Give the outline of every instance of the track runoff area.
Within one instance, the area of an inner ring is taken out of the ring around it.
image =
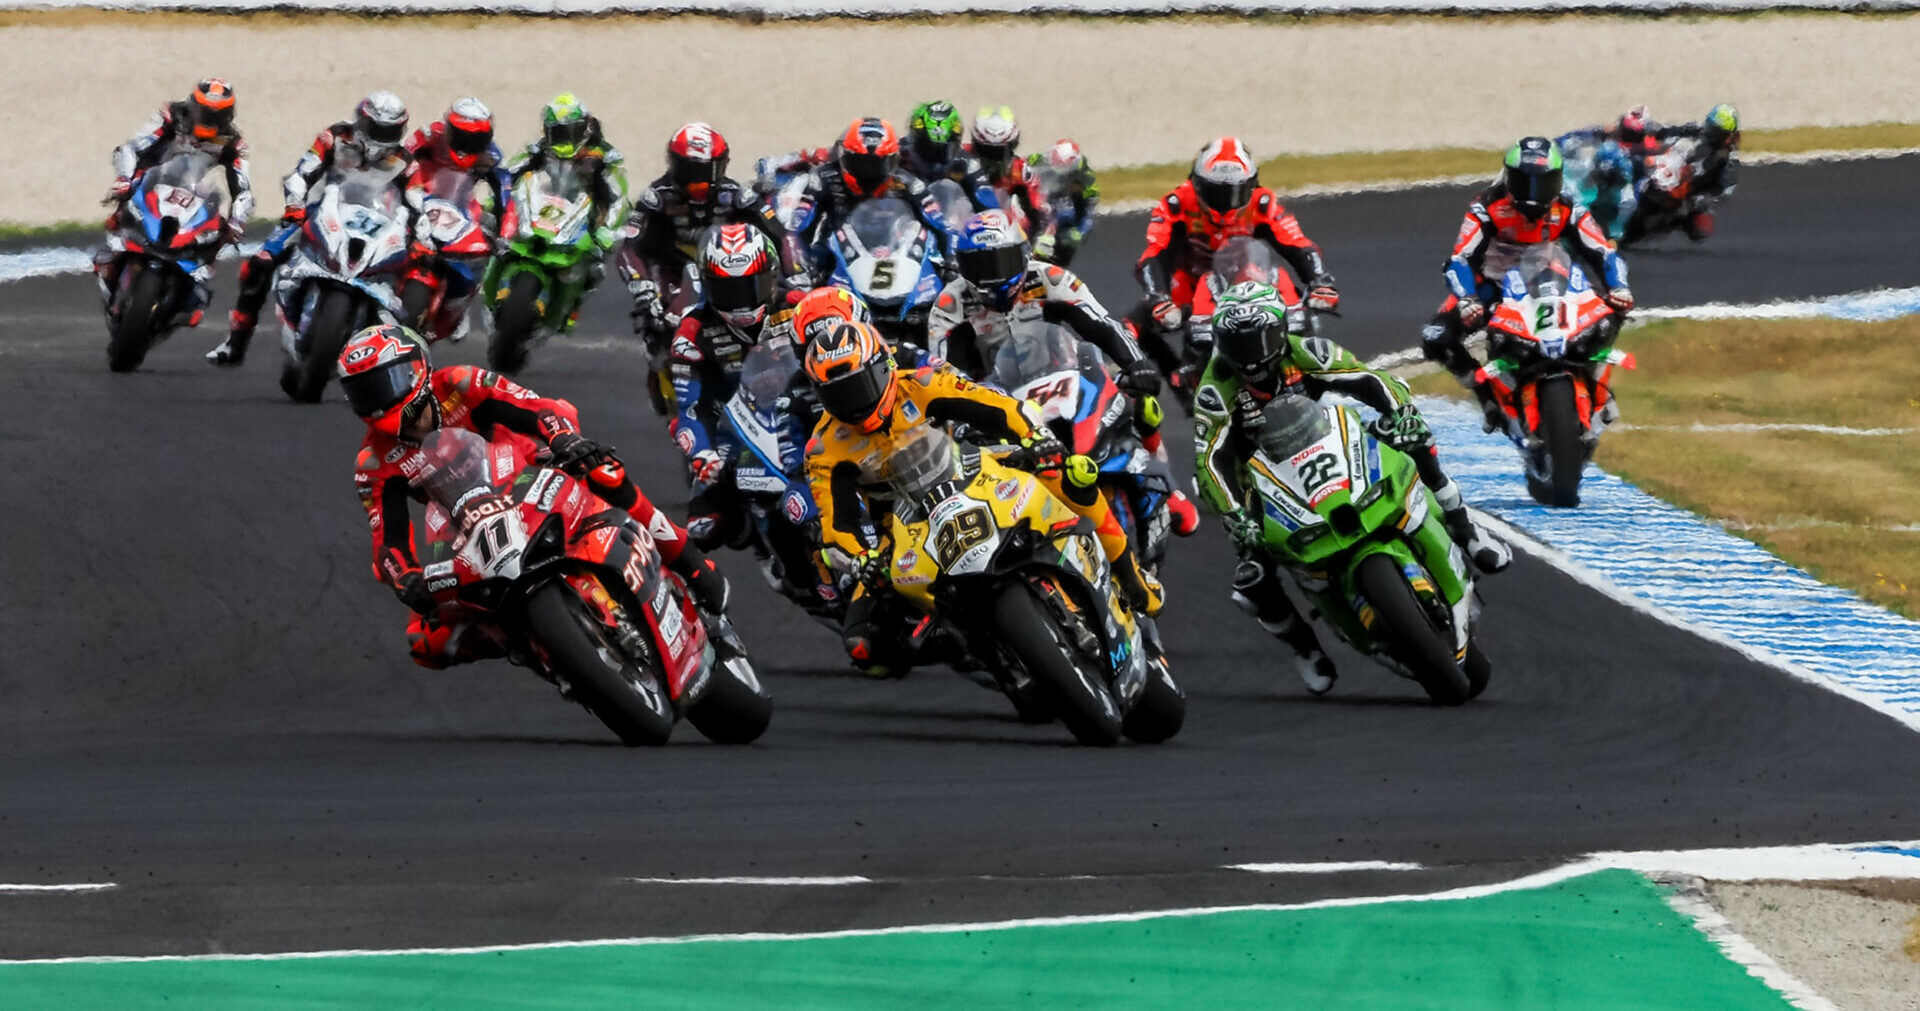
[[[1619,603],[1531,555],[1484,584],[1486,642],[1497,672],[1485,697],[1456,711],[1430,708],[1412,686],[1343,651],[1336,692],[1316,700],[1274,666],[1276,645],[1227,601],[1231,550],[1211,528],[1171,552],[1166,638],[1192,705],[1186,731],[1165,746],[1092,751],[1015,720],[1005,701],[937,668],[881,684],[851,674],[833,636],[763,589],[745,556],[729,555],[741,627],[777,698],[773,729],[751,748],[707,747],[689,733],[664,750],[628,752],[527,673],[498,663],[427,673],[406,662],[398,606],[366,573],[364,522],[348,480],[360,427],[342,405],[293,406],[277,390],[271,340],[238,374],[201,364],[214,332],[181,333],[134,375],[109,375],[92,279],[70,274],[15,281],[0,302],[0,379],[13,403],[1,428],[15,472],[3,489],[10,593],[0,632],[12,646],[0,693],[0,1004],[19,1007],[414,1003],[426,1006],[670,1006],[981,1004],[1677,1007],[1774,1007],[1784,998],[1721,952],[1646,878],[1583,854],[1920,839],[1920,736],[1885,715]],[[1646,305],[1765,301],[1912,283],[1920,255],[1906,200],[1916,159],[1754,168],[1711,242],[1633,254],[1635,292]],[[1294,206],[1341,279],[1348,310],[1334,334],[1365,356],[1408,347],[1439,293],[1438,268],[1471,190],[1458,187],[1299,200]],[[597,293],[579,334],[543,347],[524,381],[570,400],[669,509],[685,504],[679,457],[645,402],[619,293]],[[1079,267],[1112,309],[1128,304],[1141,219],[1104,219]],[[1175,420],[1168,443],[1190,465],[1187,426]],[[441,363],[479,359],[472,343],[439,350]]]

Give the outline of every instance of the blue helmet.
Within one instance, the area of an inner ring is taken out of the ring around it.
[[[1003,310],[1010,308],[1026,276],[1031,251],[1024,228],[1003,209],[990,209],[973,216],[961,232],[955,245],[959,274],[977,289],[991,307]]]

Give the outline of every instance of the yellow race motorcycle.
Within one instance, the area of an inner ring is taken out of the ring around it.
[[[963,642],[968,657],[986,669],[1025,717],[1058,717],[1081,744],[1109,746],[1122,737],[1154,744],[1175,735],[1185,719],[1185,695],[1169,672],[1150,619],[1134,615],[1120,598],[1094,529],[1032,476],[1005,461],[1019,449],[992,450],[961,444],[936,425],[923,425],[905,437],[879,466],[880,494],[888,498],[885,522],[893,550],[884,582],[922,616],[914,642],[938,638]]]

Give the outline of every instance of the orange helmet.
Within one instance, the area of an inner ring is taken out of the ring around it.
[[[793,308],[792,321],[796,343],[803,349],[815,336],[825,334],[838,323],[847,322],[871,323],[871,313],[864,301],[847,289],[835,286],[823,286],[807,292]]]
[[[843,322],[808,343],[803,366],[825,413],[866,433],[877,432],[887,424],[899,397],[896,367],[890,348],[870,323]]]
[[[431,373],[424,340],[405,326],[387,324],[367,327],[350,337],[337,360],[341,386],[353,410],[373,429],[398,438],[403,427],[434,401],[430,392]]]
[[[1230,215],[1247,206],[1258,184],[1258,163],[1242,142],[1231,136],[1222,136],[1208,143],[1197,156],[1190,174],[1190,180],[1202,203],[1211,211],[1220,215]]]
[[[198,83],[190,99],[189,108],[190,123],[193,136],[198,139],[211,141],[232,133],[235,100],[232,88],[224,79],[208,78]]]
[[[898,136],[890,123],[883,119],[869,117],[853,122],[840,140],[838,163],[848,187],[856,196],[869,197],[877,195],[885,189],[899,163],[900,151]]]

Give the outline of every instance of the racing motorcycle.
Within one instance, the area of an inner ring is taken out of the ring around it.
[[[486,303],[495,316],[488,352],[489,368],[510,375],[524,368],[532,346],[566,329],[580,306],[596,254],[592,181],[587,172],[568,160],[548,159],[541,169],[519,176],[501,230],[508,249],[494,260],[483,283]]]
[[[1318,335],[1320,313],[1311,310],[1299,292],[1288,266],[1273,245],[1248,235],[1229,237],[1213,254],[1209,269],[1199,282],[1207,288],[1210,302],[1215,301],[1235,284],[1252,281],[1271,285],[1287,308],[1290,331],[1306,336]],[[1193,392],[1212,352],[1214,341],[1210,317],[1195,311],[1185,322],[1180,351],[1180,366],[1168,380],[1175,397],[1190,415]],[[1195,306],[1202,304],[1196,297]]]
[[[1647,157],[1643,168],[1644,176],[1638,187],[1638,204],[1619,241],[1624,246],[1660,236],[1684,228],[1694,201],[1694,180],[1699,168],[1698,160],[1703,154],[1703,146],[1689,138],[1679,138],[1664,149]]]
[[[429,182],[422,212],[423,226],[436,251],[431,257],[412,265],[401,284],[401,319],[432,341],[463,338],[468,325],[464,315],[457,319],[442,319],[449,279],[458,274],[467,289],[474,289],[492,254],[492,242],[486,226],[487,213],[476,193],[472,173],[445,166]]]
[[[1501,302],[1488,323],[1489,361],[1475,375],[1503,410],[1506,434],[1521,451],[1529,495],[1545,506],[1576,507],[1583,471],[1603,429],[1619,414],[1609,388],[1614,367],[1635,368],[1633,356],[1610,346],[1622,321],[1591,286],[1583,271],[1557,242],[1529,246],[1502,278]]]
[[[1171,738],[1185,720],[1185,695],[1168,670],[1151,621],[1135,616],[1120,599],[1100,545],[1089,525],[1029,474],[1007,465],[995,452],[960,445],[944,430],[926,423],[909,432],[879,468],[892,505],[885,521],[892,548],[891,561],[870,591],[881,593],[886,586],[921,617],[909,646],[945,636],[963,643],[970,657],[983,664],[1025,719],[1058,718],[1081,744],[1111,746],[1121,737],[1152,744]]]
[[[1481,694],[1492,670],[1474,637],[1477,612],[1469,561],[1455,545],[1413,459],[1373,439],[1356,409],[1288,395],[1268,403],[1246,468],[1266,553],[1290,570],[1312,607],[1346,643],[1419,683],[1434,703],[1455,706]]]
[[[1617,141],[1610,139],[1596,139],[1584,134],[1570,134],[1558,139],[1564,158],[1563,193],[1569,200],[1588,208],[1609,239],[1619,242],[1638,206],[1633,156]]]
[[[945,262],[940,235],[923,225],[906,202],[896,197],[882,197],[861,202],[826,242],[832,265],[830,282],[847,288],[864,300],[872,314],[874,324],[891,343],[920,340],[924,336],[928,313],[942,286],[941,270]]]
[[[1053,254],[1047,261],[1063,267],[1069,267],[1079,247],[1078,242],[1067,242],[1069,228],[1073,227],[1075,214],[1071,186],[1071,172],[1056,165],[1045,158],[1036,156],[1035,160],[1029,162],[1027,169],[1052,210],[1057,239]]]
[[[466,428],[440,428],[429,435],[419,450],[425,464],[410,483],[429,500],[428,538],[436,557],[423,571],[443,622],[471,622],[466,634],[487,634],[513,662],[528,666],[598,718],[628,746],[664,744],[681,716],[716,743],[747,743],[759,738],[770,721],[771,700],[723,617],[700,614],[679,577],[664,567],[652,534],[625,512],[608,506],[582,481],[557,468],[524,462],[512,443],[491,444]],[[714,623],[725,657],[719,660],[706,623]]]
[[[1165,556],[1172,522],[1168,504],[1176,485],[1168,463],[1143,448],[1134,403],[1115,383],[1114,370],[1101,351],[1078,338],[1067,327],[1038,320],[1016,322],[1008,339],[999,346],[988,382],[1015,397],[1033,403],[1056,438],[1073,453],[1090,457],[1099,465],[1099,485],[1136,548],[1141,564],[1156,570]]]
[[[136,369],[149,351],[182,323],[197,282],[208,283],[217,253],[226,240],[225,229],[231,206],[224,168],[213,154],[185,145],[142,175],[124,202],[118,231],[107,234],[106,247],[114,258],[109,273],[101,279],[102,296],[107,300],[110,327],[108,355],[110,369],[119,373]]]
[[[356,167],[327,182],[317,200],[309,209],[298,248],[277,275],[277,306],[283,325],[283,345],[287,358],[279,378],[282,389],[297,402],[317,403],[336,370],[338,355],[351,335],[369,324],[397,322],[401,308],[394,287],[409,264],[410,235],[404,198],[389,172]]]
[[[791,396],[801,369],[791,341],[782,337],[758,343],[746,355],[734,394],[721,408],[718,444],[727,463],[719,481],[730,482],[733,493],[742,500],[751,520],[750,534],[770,586],[837,631],[846,607],[832,573],[822,573],[818,560],[818,511],[804,472],[804,452],[810,431],[792,409]]]

